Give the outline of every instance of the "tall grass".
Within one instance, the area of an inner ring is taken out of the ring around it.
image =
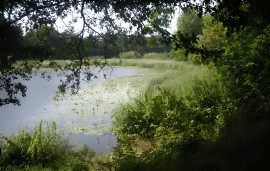
[[[172,60],[163,60],[145,59],[124,59],[120,60],[116,58],[112,59],[109,59],[108,62],[110,65],[115,66],[132,66],[140,68],[159,69],[168,69],[179,70],[185,67],[189,67],[190,65],[186,63],[181,62]]]
[[[0,145],[2,149],[2,154],[0,164],[3,170],[9,170],[38,170],[46,168],[50,170],[76,170],[87,169],[86,163],[78,157],[75,154],[72,150],[72,146],[68,145],[68,140],[61,134],[57,132],[56,125],[54,122],[50,125],[41,121],[37,127],[31,132],[27,130],[20,130],[16,135],[6,136],[0,136]]]
[[[215,77],[215,70],[208,70],[200,66],[196,66],[185,63],[173,61],[155,61],[152,65],[156,70],[162,73],[159,77],[156,77],[150,81],[148,86],[141,94],[128,104],[124,104],[115,110],[114,115],[114,130],[118,136],[122,148],[115,150],[115,157],[112,163],[117,163],[120,170],[128,166],[132,169],[144,169],[148,167],[151,169],[165,169],[177,158],[193,153],[200,145],[209,141],[216,141],[219,136],[228,123],[232,107],[226,98],[226,92],[223,86]],[[142,141],[151,144],[149,148],[142,153],[138,153],[138,148],[144,148],[138,143],[134,143]],[[141,65],[142,61],[137,61],[136,65]]]

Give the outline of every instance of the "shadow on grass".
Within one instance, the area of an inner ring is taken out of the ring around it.
[[[172,163],[170,168],[173,170],[177,168],[181,170],[225,170],[223,171],[232,170],[270,170],[270,150],[269,146],[270,142],[270,118],[267,116],[259,119],[254,117],[242,118],[236,121],[228,131],[214,143],[209,143],[201,146],[197,152],[188,154],[185,159],[176,160]]]

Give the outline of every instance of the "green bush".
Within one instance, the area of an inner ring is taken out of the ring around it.
[[[133,137],[136,136],[142,138],[152,138],[158,134],[163,130],[168,132],[173,131],[176,133],[182,133],[191,136],[199,136],[203,139],[213,139],[218,136],[219,130],[225,126],[224,116],[230,109],[226,103],[224,96],[224,92],[221,85],[215,80],[212,81],[205,78],[203,79],[194,79],[193,84],[189,90],[185,89],[178,95],[171,91],[170,87],[164,88],[159,88],[157,85],[153,88],[148,88],[147,92],[134,100],[134,102],[123,105],[115,111],[114,118],[115,116],[115,130],[120,135]]]
[[[193,170],[197,171],[202,170],[225,170],[223,171],[232,170],[270,170],[269,156],[270,152],[269,146],[270,140],[269,136],[270,126],[270,121],[269,117],[261,118],[245,118],[238,118],[225,133],[221,136],[214,142],[209,142],[204,144],[194,152],[186,155],[185,158],[172,162],[173,168],[176,170]],[[247,114],[243,113],[241,114],[244,116]]]
[[[201,60],[201,55],[199,54],[189,54],[188,57],[188,61],[189,61],[194,64],[196,65],[200,65],[202,63]]]
[[[150,53],[144,53],[143,57],[141,58],[146,59],[154,59],[163,60],[161,59],[165,60],[163,59],[169,59],[170,57],[169,53],[166,52],[162,53],[157,53],[154,52]]]
[[[171,161],[172,155],[178,159],[186,155],[189,155],[198,149],[200,145],[209,142],[213,142],[217,140],[226,126],[230,121],[233,108],[230,99],[226,98],[226,92],[222,84],[208,74],[206,77],[197,78],[193,78],[191,84],[183,86],[181,90],[175,91],[178,87],[169,86],[167,83],[172,78],[166,78],[166,81],[158,80],[149,87],[145,92],[128,104],[124,104],[114,111],[114,129],[119,139],[120,149],[114,153],[113,163],[119,168],[137,168],[162,169],[166,169],[167,165],[167,161]],[[153,147],[151,151],[145,151],[140,154],[134,152],[135,147],[133,142],[139,139],[142,141],[149,141]]]
[[[89,56],[88,59],[104,59],[104,56]]]
[[[180,49],[176,50],[172,49],[170,52],[170,58],[177,59],[175,60],[182,61],[187,61],[188,60],[188,56],[186,55],[185,54],[186,50],[184,49]]]
[[[11,165],[20,166],[24,166],[30,164],[43,164],[54,160],[62,157],[66,153],[69,146],[66,139],[60,136],[56,132],[56,125],[54,121],[49,127],[48,123],[45,124],[41,121],[38,126],[38,127],[34,129],[33,134],[25,130],[20,130],[17,135],[13,135],[9,137],[3,136],[0,139],[1,140],[2,154],[1,165],[8,166],[13,166]]]
[[[142,58],[141,54],[135,51],[131,51],[127,52],[120,53],[120,55],[119,55],[121,59],[131,59]]]
[[[134,101],[135,102],[124,105],[117,110],[116,111],[114,117],[116,121],[115,125],[117,132],[123,135],[130,135],[130,136],[134,135],[138,136],[142,138],[152,138],[155,134],[157,127],[164,126],[169,129],[170,128],[174,129],[175,126],[179,126],[181,121],[181,117],[176,117],[181,114],[179,113],[184,110],[185,106],[180,99],[179,99],[171,92],[167,90],[160,89],[150,91]],[[172,125],[170,122],[174,120]],[[178,111],[175,113],[172,111]]]
[[[226,93],[224,88],[221,83],[216,80],[199,79],[195,79],[191,91],[185,97],[188,110],[188,116],[187,116],[190,121],[187,131],[194,131],[192,134],[200,135],[201,138],[208,140],[213,141],[220,135],[220,131],[226,126],[226,124],[230,123],[230,115],[233,111],[231,100],[226,97]]]
[[[87,145],[84,144],[81,148],[80,150],[80,154],[87,156],[93,156],[91,157],[95,156],[96,153],[94,149],[90,149]]]

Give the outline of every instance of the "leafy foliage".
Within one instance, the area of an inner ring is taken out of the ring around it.
[[[226,30],[221,23],[212,24],[209,20],[208,16],[205,21],[206,25],[203,31],[203,35],[199,36],[198,47],[204,52],[210,52],[208,53],[201,53],[201,60],[205,63],[213,62],[217,68],[223,83],[230,92],[228,95],[230,98],[235,100],[235,105],[249,113],[249,111],[254,111],[254,113],[260,113],[267,105],[269,94],[269,89],[265,86],[269,83],[269,79],[264,75],[270,71],[268,65],[269,61],[267,47],[269,27],[266,27],[263,31],[263,35],[261,31],[253,27],[246,28],[236,33],[231,34],[229,38],[226,35]],[[253,101],[258,101],[254,105]]]
[[[4,136],[0,136],[0,145],[2,150],[2,154],[0,163],[1,165],[1,169],[8,170],[89,170],[89,164],[93,165],[93,162],[98,163],[100,159],[91,160],[94,158],[95,152],[89,149],[84,145],[81,150],[75,150],[74,147],[70,146],[66,138],[62,135],[58,131],[54,122],[50,125],[47,123],[41,121],[38,126],[31,132],[28,130],[20,130],[16,135],[12,135],[8,137]],[[97,165],[93,168],[101,168],[104,166],[95,164]]]
[[[44,164],[60,158],[67,152],[68,145],[66,140],[58,135],[56,131],[56,124],[53,122],[49,127],[48,122],[44,128],[42,120],[32,134],[25,130],[20,130],[18,134],[10,137],[1,136],[1,145],[3,150],[2,154],[1,165],[7,166],[12,165],[23,167],[28,164]]]
[[[178,50],[172,49],[170,52],[170,57],[177,60],[182,61],[187,61],[188,59],[188,55],[186,55],[186,53],[185,49],[176,49]]]
[[[185,10],[184,10],[182,14],[179,17],[177,21],[177,31],[179,31],[189,36],[195,35],[196,36],[202,33],[203,24],[202,22],[202,18],[198,16],[198,12],[194,9],[193,8],[189,8]]]
[[[209,82],[205,80],[194,80],[194,84],[191,88],[191,91],[184,96],[176,96],[174,93],[167,89],[161,88],[156,88],[146,91],[148,92],[130,104],[126,104],[116,111],[116,127],[117,133],[121,134],[135,135],[144,138],[152,138],[157,135],[170,133],[171,131],[188,133],[190,131],[199,130],[194,135],[198,134],[207,136],[218,136],[214,132],[218,130],[212,124],[217,124],[219,121],[221,125],[215,125],[218,127],[225,123],[224,117],[232,110],[229,107],[225,108],[223,95],[221,87],[215,82]],[[206,129],[209,128],[214,129],[211,131]],[[166,131],[161,133],[160,129]],[[196,125],[196,128],[191,128]],[[210,139],[215,139],[211,137]]]
[[[119,55],[121,57],[119,58],[126,59],[131,59],[142,58],[141,54],[135,51],[132,51],[128,52],[124,52]]]
[[[172,78],[165,79],[164,83],[169,81],[171,84],[163,84],[163,82],[156,81],[154,86],[149,87],[147,91],[130,103],[123,105],[116,110],[114,115],[115,121],[115,130],[119,138],[119,144],[121,148],[117,149],[113,155],[113,163],[119,169],[127,167],[132,168],[166,169],[171,165],[170,160],[189,154],[196,150],[200,145],[209,141],[212,142],[216,141],[226,127],[230,124],[233,111],[233,106],[226,97],[226,92],[222,84],[209,75],[208,78],[192,78],[191,84],[187,84],[177,91],[180,87],[172,87]],[[150,143],[150,147],[142,152],[138,152],[136,148],[144,148],[134,143],[139,140]]]
[[[185,10],[184,10],[182,14],[179,17],[177,21],[177,31],[173,45],[172,45],[174,49],[171,50],[171,56],[177,60],[186,61],[188,60],[187,50],[191,48],[187,46],[188,44],[189,39],[192,39],[195,43],[196,39],[196,36],[202,33],[202,29],[203,25],[202,18],[199,17],[197,11],[193,8],[189,8]],[[183,42],[180,45],[179,42]],[[183,41],[186,40],[186,42]]]
[[[157,53],[153,52],[151,53],[144,53],[142,58],[145,59],[157,59],[158,60],[163,59],[164,60],[169,59],[169,54],[167,52],[161,53]]]

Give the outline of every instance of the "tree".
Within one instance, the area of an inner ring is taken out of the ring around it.
[[[202,19],[202,17],[199,17],[197,12],[196,10],[192,8],[189,8],[184,11],[183,12],[179,17],[177,21],[177,31],[179,31],[183,33],[183,34],[187,34],[189,36],[195,35],[196,36],[202,33],[203,24]]]
[[[204,18],[204,24],[203,33],[200,37],[193,51],[201,55],[201,61],[206,64],[213,63],[216,67],[220,76],[220,78],[228,91],[227,95],[228,97],[237,109],[244,113],[251,114],[254,116],[261,115],[266,111],[269,110],[269,100],[270,90],[268,86],[270,82],[269,78],[270,70],[269,65],[270,61],[269,44],[269,30],[270,24],[269,19],[264,17],[269,15],[264,5],[260,7],[257,5],[262,3],[260,0],[253,9],[254,1],[246,2],[240,5],[241,9],[233,8],[229,4],[228,6],[232,8],[225,8],[224,4],[218,7],[221,11],[215,13],[220,21],[213,21],[215,16],[208,16]],[[259,15],[251,13],[254,9],[258,10],[257,12],[264,15]],[[231,21],[224,17],[224,15],[232,16]],[[234,17],[235,13],[240,15],[238,17]],[[249,20],[243,20],[248,16]],[[237,22],[240,25],[236,25]]]
[[[196,39],[197,36],[202,33],[203,24],[202,19],[202,18],[198,16],[198,12],[193,8],[187,8],[187,9],[183,11],[181,15],[178,17],[177,24],[177,30],[178,34],[184,35],[186,37],[192,39]],[[174,49],[170,52],[171,56],[176,59],[185,61],[189,59],[186,58],[188,58],[185,48],[179,49],[174,43],[173,45]],[[176,37],[176,39],[180,39],[180,37]]]
[[[139,31],[145,28],[145,21],[148,21],[154,29],[158,31],[163,38],[164,42],[169,42],[174,40],[175,48],[185,48],[187,52],[204,54],[205,58],[213,53],[204,49],[199,49],[195,47],[197,40],[195,36],[190,37],[179,31],[173,35],[168,32],[158,16],[165,16],[172,15],[176,6],[180,6],[183,10],[192,7],[197,10],[200,16],[204,13],[208,13],[212,15],[215,20],[221,21],[228,30],[228,35],[248,27],[255,27],[262,31],[260,35],[264,35],[265,29],[269,25],[270,15],[268,10],[270,5],[262,0],[259,1],[249,0],[244,1],[240,0],[217,1],[211,0],[203,0],[197,3],[192,3],[193,1],[181,1],[176,0],[160,1],[153,0],[147,1],[114,1],[106,0],[102,1],[92,0],[84,0],[78,1],[70,0],[60,1],[13,0],[9,1],[0,1],[0,24],[1,62],[0,66],[1,78],[0,90],[6,92],[7,97],[1,99],[0,105],[11,103],[19,104],[18,100],[14,96],[19,92],[25,95],[26,88],[22,85],[14,84],[14,79],[16,79],[16,74],[26,79],[30,79],[27,75],[21,73],[29,73],[34,67],[38,68],[41,64],[35,61],[30,64],[31,60],[23,60],[24,64],[19,67],[12,65],[21,59],[39,59],[43,57],[37,56],[33,57],[29,52],[27,57],[22,55],[19,49],[26,49],[24,48],[16,48],[19,55],[15,54],[11,47],[19,47],[20,43],[21,35],[19,30],[23,28],[26,30],[39,29],[43,26],[47,26],[54,27],[57,18],[64,18],[73,10],[78,13],[78,17],[74,21],[81,18],[83,22],[81,30],[75,33],[75,37],[69,45],[76,51],[68,56],[74,61],[69,67],[75,74],[72,81],[77,81],[83,66],[89,64],[85,59],[85,53],[83,49],[83,40],[87,31],[90,34],[98,34],[107,43],[107,37],[99,33],[95,27],[97,25],[102,29],[107,31],[112,30],[119,33],[123,31],[123,27],[115,20],[120,20],[130,23],[130,29],[125,29],[128,33],[134,26]],[[79,83],[74,85],[69,85],[70,82],[64,82],[61,87],[70,87],[79,88]],[[11,29],[17,36],[11,44]],[[10,72],[15,76],[10,78]],[[72,30],[71,27],[68,31]]]
[[[124,2],[116,1],[90,1],[86,0],[78,1],[69,0],[63,1],[48,1],[26,0],[14,0],[10,1],[0,1],[0,27],[1,57],[0,70],[1,76],[0,91],[3,92],[0,101],[0,106],[11,103],[19,105],[19,101],[16,97],[17,92],[21,92],[24,97],[26,94],[26,87],[21,84],[14,83],[17,78],[30,79],[29,73],[34,69],[38,69],[44,59],[50,59],[55,52],[52,43],[52,39],[48,38],[57,35],[47,32],[44,26],[54,27],[57,18],[63,19],[73,10],[78,12],[83,21],[83,25],[80,31],[74,34],[64,46],[68,51],[62,53],[67,55],[73,62],[64,69],[69,69],[73,71],[73,75],[67,74],[67,80],[62,82],[59,88],[63,91],[69,87],[73,90],[79,88],[80,74],[83,69],[82,66],[91,64],[85,59],[86,55],[83,46],[83,41],[85,32],[92,34],[97,34],[102,38],[105,43],[104,49],[104,57],[107,58],[106,50],[108,46],[116,43],[111,38],[116,32],[120,33],[124,31],[115,21],[121,19],[132,24],[130,30],[134,25],[141,29],[144,26],[143,21],[149,18],[153,6],[158,7],[154,10],[162,9],[160,3],[156,2],[140,2],[138,7],[135,2],[129,1]],[[28,47],[22,47],[19,39],[23,39],[20,30],[21,29],[28,31],[36,30],[37,35],[42,32],[42,38],[38,37],[35,38],[35,47],[30,43]],[[106,30],[107,34],[102,34],[95,29],[96,22],[100,28]],[[88,80],[91,80],[92,73],[86,72]],[[92,12],[101,14],[97,17],[89,14]],[[61,68],[52,60],[51,65]],[[21,65],[14,66],[19,60]],[[72,32],[72,27],[66,32]],[[26,50],[26,53],[21,52],[20,50]],[[154,4],[150,9],[149,4]],[[11,35],[17,35],[13,39]],[[78,17],[73,20],[75,23]],[[143,9],[143,13],[139,12]],[[14,51],[15,46],[17,51]],[[39,62],[32,61],[33,59]],[[172,2],[170,4],[177,4]],[[70,85],[72,81],[74,84]]]

